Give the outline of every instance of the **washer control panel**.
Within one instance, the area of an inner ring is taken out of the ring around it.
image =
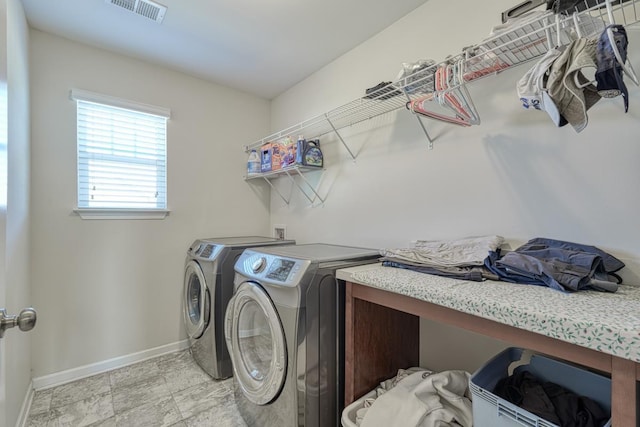
[[[269,270],[265,278],[281,282],[286,282],[290,274],[297,265],[295,261],[287,259],[279,258],[275,258],[271,263]]]
[[[307,260],[302,260],[277,256],[258,252],[248,249],[246,249],[236,263],[235,268],[236,271],[246,277],[283,286],[296,286],[311,262]]]
[[[223,246],[210,243],[206,242],[199,241],[189,248],[188,252],[190,256],[203,260],[214,260],[222,250]]]

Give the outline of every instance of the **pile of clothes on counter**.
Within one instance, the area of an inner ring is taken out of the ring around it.
[[[400,268],[452,278],[476,281],[496,280],[522,284],[545,286],[558,290],[568,292],[588,289],[602,291],[615,292],[623,280],[616,273],[626,265],[614,256],[593,246],[564,241],[538,237],[531,240],[514,250],[503,254],[500,247],[505,242],[501,236],[483,236],[447,241],[417,241],[413,248],[381,249],[383,266]]]
[[[374,396],[365,399],[362,407],[356,413],[356,425],[362,427],[433,427],[446,425],[468,427],[472,427],[473,421],[471,394],[469,388],[470,373],[460,370],[451,370],[437,373],[421,368],[410,368],[405,370],[400,368],[396,377],[382,382],[375,390]]]

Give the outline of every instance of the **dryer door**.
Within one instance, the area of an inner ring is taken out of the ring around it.
[[[238,288],[228,307],[226,318],[225,332],[236,380],[246,397],[252,402],[259,405],[268,404],[277,397],[284,383],[286,373],[287,355],[285,338],[279,316],[269,296],[261,286],[252,282],[244,282]]]
[[[209,295],[206,286],[205,278],[202,270],[198,263],[192,260],[188,262],[185,268],[184,283],[184,306],[183,308],[184,320],[188,336],[192,339],[197,339],[201,337],[209,321]]]

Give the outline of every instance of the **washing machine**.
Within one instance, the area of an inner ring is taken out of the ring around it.
[[[224,314],[228,303],[233,293],[234,264],[246,248],[261,246],[274,246],[295,244],[294,240],[279,240],[267,237],[254,236],[230,237],[198,239],[188,249],[185,265],[184,279],[183,316],[192,354],[196,362],[211,376],[216,379],[229,378],[232,374],[232,368],[224,337]]]
[[[249,426],[308,427],[339,427],[344,393],[344,284],[337,281],[335,275],[336,269],[377,262],[379,255],[378,250],[322,244],[310,244],[278,247],[246,249],[236,263],[235,291],[226,311],[225,322],[225,334],[234,370],[234,393],[239,411]]]

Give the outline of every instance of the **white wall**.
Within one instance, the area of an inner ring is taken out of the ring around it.
[[[21,2],[17,0],[7,0],[7,78],[8,114],[7,185],[6,246],[5,258],[6,266],[6,307],[9,313],[16,315],[23,308],[31,305],[30,262],[29,254],[30,236],[30,144],[29,87],[28,28]],[[8,425],[14,425],[19,416],[23,401],[31,383],[31,333],[23,333],[16,328],[8,331],[3,340],[6,347],[6,417]]]
[[[33,296],[40,318],[35,333],[33,357],[33,376],[37,377],[176,342],[186,338],[182,326],[181,302],[184,259],[187,248],[195,238],[268,233],[269,193],[242,181],[247,159],[241,148],[246,142],[257,139],[269,129],[269,103],[265,100],[126,57],[89,47],[32,29],[31,36],[32,86],[32,211],[33,221],[32,246]],[[168,124],[168,203],[172,214],[164,220],[82,220],[71,211],[76,205],[76,154],[75,105],[67,96],[73,87],[172,109],[172,117]]]
[[[416,121],[406,110],[345,130],[346,140],[359,155],[354,163],[334,137],[322,139],[327,170],[309,175],[327,198],[323,206],[312,207],[297,193],[289,207],[272,193],[271,223],[287,225],[287,234],[301,242],[321,241],[372,247],[406,247],[414,239],[446,239],[499,233],[515,246],[532,237],[542,236],[595,245],[626,259],[634,268],[625,273],[628,280],[640,284],[636,262],[640,255],[640,228],[636,217],[640,207],[640,178],[638,133],[640,129],[640,90],[627,79],[631,94],[629,114],[624,114],[621,98],[603,100],[589,111],[589,126],[579,135],[569,126],[557,129],[544,113],[522,110],[514,86],[529,67],[524,65],[469,85],[471,94],[483,122],[474,128],[461,128],[426,120],[426,126],[435,140],[435,148],[429,152],[426,139]],[[395,79],[402,63],[429,58],[439,61],[467,46],[481,41],[500,20],[500,13],[513,5],[513,0],[471,1],[429,0],[421,7],[272,101],[272,132],[363,96],[367,87]],[[448,348],[433,345],[430,336],[466,339],[462,334],[443,332],[437,325],[423,322],[422,361],[437,370],[451,361]],[[490,354],[504,343],[481,341],[466,358],[478,358],[459,362],[469,369],[485,360],[484,352]],[[639,69],[640,33],[630,30],[630,58]]]

